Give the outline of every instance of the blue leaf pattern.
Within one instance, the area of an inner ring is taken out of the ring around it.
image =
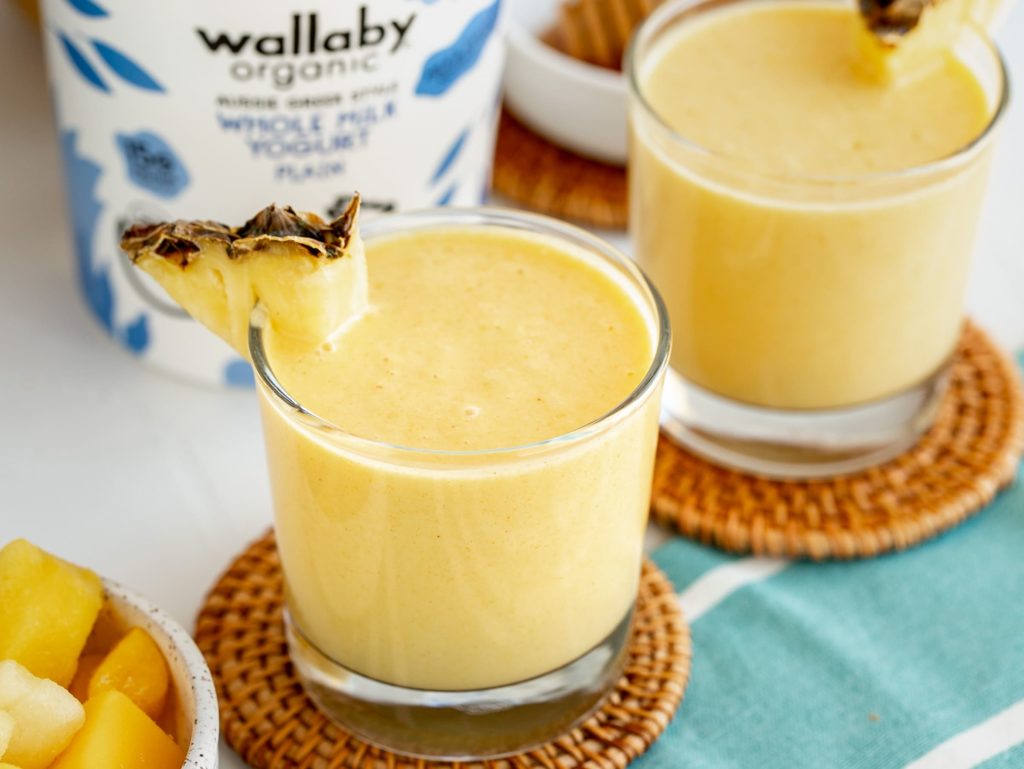
[[[164,88],[147,72],[138,64],[123,53],[100,41],[93,40],[93,45],[97,52],[110,69],[122,79],[131,84],[142,89],[158,92],[163,92]]]
[[[438,167],[431,178],[431,184],[436,184],[452,165],[460,153],[470,133],[470,129],[466,128],[455,141],[442,159]]]
[[[115,294],[108,267],[95,264],[93,245],[103,207],[96,193],[103,171],[99,165],[81,153],[77,146],[77,132],[63,131],[60,138],[71,212],[72,225],[80,285],[88,305],[104,329],[137,355],[143,353],[151,341],[147,315],[141,312],[133,322],[119,328],[115,322]]]
[[[425,62],[415,93],[422,96],[440,96],[450,90],[459,79],[473,68],[482,54],[488,40],[495,29],[500,16],[501,0],[494,0],[494,2],[475,15],[452,44],[430,55]]]
[[[90,0],[65,0],[73,8],[84,15],[92,17],[104,17],[109,14],[105,9]]]
[[[99,165],[79,153],[76,145],[77,135],[75,131],[64,131],[61,136],[61,145],[70,204],[74,244],[77,257],[78,275],[82,290],[91,309],[108,333],[113,331],[113,294],[107,269],[94,264],[92,246],[102,206],[96,195],[96,191],[102,172]]]
[[[124,327],[122,331],[122,340],[126,347],[135,354],[139,355],[145,350],[149,343],[148,319],[146,314],[140,313],[134,322]]]
[[[440,206],[446,206],[451,202],[458,190],[458,184],[454,184],[447,189],[441,197],[437,200],[435,205]]]
[[[231,360],[225,367],[224,372],[224,379],[226,384],[233,387],[241,387],[246,388],[254,386],[255,382],[252,368],[248,361],[241,359]]]
[[[98,89],[104,92],[109,92],[110,90],[97,71],[89,62],[81,51],[63,34],[59,34],[64,50],[68,58],[75,69],[85,80]]]

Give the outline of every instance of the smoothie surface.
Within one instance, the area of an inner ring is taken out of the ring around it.
[[[857,43],[858,18],[853,8],[821,3],[769,3],[723,10],[678,27],[660,40],[639,75],[640,88],[655,112],[678,134],[713,152],[745,161],[761,172],[781,174],[842,175],[900,170],[947,157],[971,142],[983,132],[993,111],[983,89],[966,65],[950,52],[943,52],[913,77],[882,84],[862,74]]]
[[[643,379],[654,357],[651,325],[630,294],[610,273],[545,238],[499,227],[486,229],[430,229],[367,242],[371,310],[330,343],[305,347],[269,337],[268,352],[273,369],[287,390],[311,411],[356,436],[408,447],[439,450],[482,450],[516,446],[562,435],[602,417],[625,399]]]

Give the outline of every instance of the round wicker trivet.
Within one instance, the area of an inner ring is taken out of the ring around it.
[[[626,172],[623,168],[588,159],[561,148],[534,133],[504,110],[499,125],[493,173],[495,191],[533,210],[598,227],[613,229],[625,229],[627,218]]]
[[[212,671],[220,703],[222,732],[228,744],[256,769],[419,769],[453,765],[406,758],[363,743],[328,721],[305,695],[288,657],[282,617],[282,573],[272,532],[250,546],[229,568],[210,592],[197,620],[196,640]],[[691,649],[689,629],[682,615],[671,582],[649,561],[644,566],[625,674],[597,713],[569,734],[528,753],[478,764],[489,769],[620,769],[647,750],[671,720],[681,701],[689,678]]]
[[[869,557],[914,546],[964,521],[991,500],[998,490],[1012,481],[1024,447],[1024,400],[1017,368],[982,330],[967,322],[953,362],[950,384],[934,426],[910,451],[892,461],[866,471],[826,480],[799,482],[769,480],[722,469],[690,454],[662,435],[656,463],[652,509],[655,519],[672,525],[688,537],[732,552],[814,559]]]

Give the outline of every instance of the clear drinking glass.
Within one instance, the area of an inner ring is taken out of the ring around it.
[[[772,0],[676,0],[660,6],[639,29],[625,60],[630,94],[630,226],[638,261],[661,291],[673,323],[674,343],[664,395],[663,427],[676,441],[720,464],[775,477],[815,477],[850,472],[881,462],[907,449],[933,421],[962,323],[964,294],[995,132],[1008,98],[1007,76],[1001,56],[982,29],[965,29],[955,49],[985,90],[992,117],[982,135],[949,157],[905,170],[845,176],[767,174],[746,162],[715,153],[672,130],[645,99],[641,84],[660,42],[683,25],[722,9]]]
[[[290,655],[310,695],[333,719],[364,739],[401,753],[454,760],[498,756],[536,745],[566,731],[594,710],[621,672],[638,584],[658,428],[661,389],[669,351],[669,327],[661,299],[634,264],[608,245],[578,229],[546,218],[497,211],[452,209],[384,217],[365,224],[364,238],[370,251],[375,238],[438,228],[512,228],[543,236],[611,274],[645,319],[655,354],[639,386],[611,412],[567,434],[530,444],[486,451],[419,450],[363,439],[313,414],[284,389],[267,357],[258,310],[250,329],[250,348],[258,382],[275,511],[275,527],[285,575]]]

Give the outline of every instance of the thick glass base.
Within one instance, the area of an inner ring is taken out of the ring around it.
[[[665,384],[661,421],[662,428],[682,446],[716,464],[752,474],[785,479],[812,479],[852,473],[882,463],[908,450],[932,424],[946,386],[948,367],[944,368],[916,386],[894,396],[858,406],[828,410],[778,410],[751,405],[719,396],[694,385],[670,369]]]
[[[633,613],[632,609],[607,637],[587,653],[559,669],[525,681],[490,689],[467,691],[433,691],[393,686],[355,673],[327,657],[305,637],[289,616],[286,620],[290,656],[307,693],[326,714],[344,728],[364,740],[397,753],[424,758],[459,761],[500,757],[528,750],[564,734],[591,715],[618,680],[625,662]]]

